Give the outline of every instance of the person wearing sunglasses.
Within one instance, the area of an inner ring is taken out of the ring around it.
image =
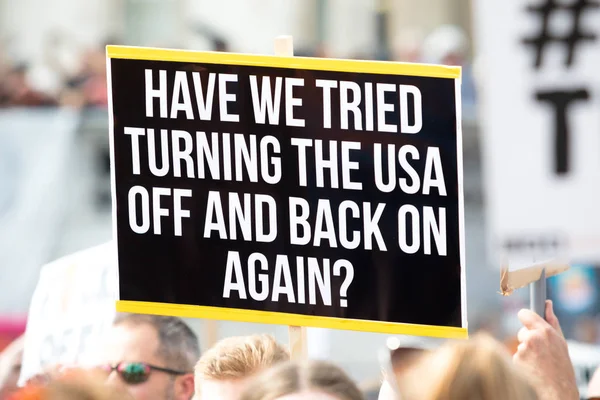
[[[161,372],[173,376],[182,376],[188,373],[188,372],[165,368],[142,362],[121,362],[114,365],[107,364],[99,366],[101,367],[99,368],[109,374],[114,371],[118,374],[122,381],[128,385],[135,385],[144,383],[149,379],[152,372],[155,371]]]
[[[104,346],[100,349],[102,362],[97,366],[107,374],[107,383],[126,387],[135,400],[191,400],[194,393],[194,381],[193,368],[200,355],[198,340],[193,331],[180,318],[131,314],[119,314],[107,336]]]

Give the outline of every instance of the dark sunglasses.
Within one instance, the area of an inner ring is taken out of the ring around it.
[[[158,371],[173,375],[184,375],[186,372],[160,367],[145,363],[139,362],[121,362],[115,365],[103,365],[99,367],[110,374],[112,371],[116,371],[126,384],[139,384],[148,380],[152,371]]]

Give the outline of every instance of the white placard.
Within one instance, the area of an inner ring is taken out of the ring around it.
[[[110,326],[115,316],[115,308],[118,287],[117,280],[116,246],[111,242],[60,259],[43,267],[31,304],[25,336],[25,348],[20,383],[22,384],[31,377],[56,364],[67,365],[88,365],[94,362],[97,344],[102,336]]]
[[[559,256],[568,258],[575,262],[600,262],[600,78],[598,67],[600,63],[600,8],[594,8],[591,1],[516,0],[512,1],[478,0],[475,10],[476,36],[478,40],[478,53],[481,57],[481,115],[486,198],[491,249],[496,262],[505,257],[527,261]]]

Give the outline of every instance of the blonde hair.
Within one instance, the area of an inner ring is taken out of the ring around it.
[[[253,380],[240,397],[240,400],[273,400],[286,395],[311,390],[324,392],[341,400],[363,400],[364,398],[360,390],[348,375],[340,368],[333,364],[322,361],[310,361],[301,363],[295,362],[288,362],[267,370]]]
[[[398,377],[402,399],[409,400],[417,399],[422,400],[449,400],[453,399],[502,400],[506,399],[523,400],[537,400],[537,395],[533,385],[519,372],[515,369],[505,348],[490,336],[486,334],[480,334],[471,340],[446,344],[436,351],[425,356],[409,371],[404,375]],[[427,378],[427,384],[423,383],[423,378]]]
[[[195,368],[196,394],[200,393],[200,379],[218,380],[237,379],[247,377],[276,364],[289,360],[290,356],[288,350],[269,335],[263,334],[247,336],[226,338],[222,340],[202,355]]]

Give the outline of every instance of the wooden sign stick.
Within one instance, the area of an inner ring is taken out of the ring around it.
[[[288,331],[291,360],[305,360],[307,357],[307,347],[306,328],[298,326],[289,326]],[[293,38],[290,36],[280,36],[275,39],[274,51],[276,56],[292,57],[294,55],[293,44]]]
[[[569,263],[558,261],[549,261],[551,262],[538,263],[525,268],[513,271],[509,271],[508,266],[504,265],[501,269],[500,291],[502,295],[507,296],[511,295],[515,290],[526,286],[541,279],[543,274],[545,278],[547,278],[559,274],[569,269]]]
[[[514,271],[509,271],[507,266],[503,266],[501,270],[501,294],[505,296],[512,294],[514,290],[529,285],[530,287],[530,309],[545,318],[546,284],[546,278],[559,274],[569,269],[569,264],[557,261],[550,261],[552,262],[539,263],[526,268]]]
[[[218,339],[218,321],[210,319],[208,320],[204,320],[205,324],[204,325],[204,340],[203,345],[204,343],[207,349],[213,347],[217,343]]]

